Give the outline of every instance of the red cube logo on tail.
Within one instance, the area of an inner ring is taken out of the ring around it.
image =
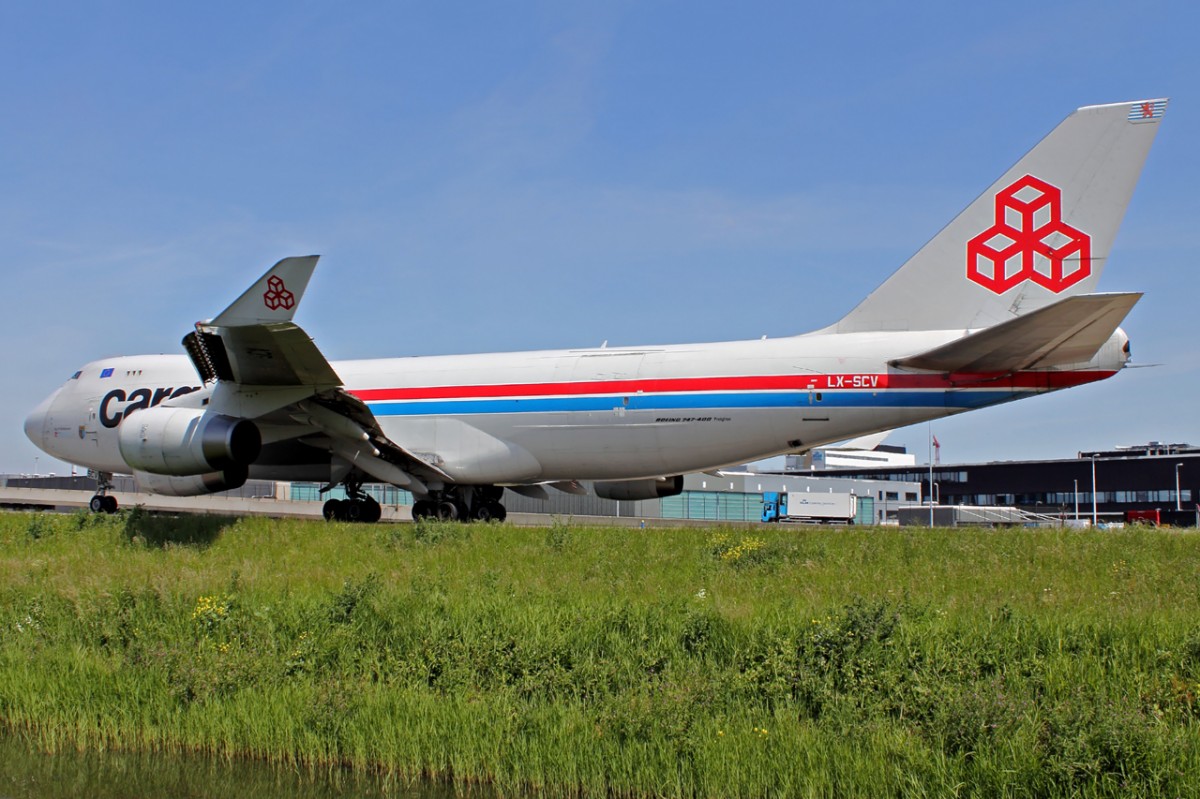
[[[277,276],[273,276],[268,279],[268,289],[264,294],[264,304],[271,310],[286,309],[291,310],[295,304],[295,296],[291,291],[287,290],[283,281]]]
[[[1000,295],[1028,280],[1057,294],[1091,275],[1090,236],[1061,220],[1061,189],[1030,175],[1026,175],[998,193],[995,199],[995,224],[967,242],[967,278]]]

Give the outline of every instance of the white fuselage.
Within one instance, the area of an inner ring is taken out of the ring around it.
[[[349,392],[366,402],[388,437],[413,452],[436,454],[438,465],[460,485],[517,484],[565,480],[627,480],[699,471],[760,459],[1109,377],[1125,363],[1125,334],[1118,330],[1090,363],[1001,376],[948,377],[891,368],[887,362],[962,337],[965,331],[815,333],[796,337],[703,344],[343,361],[331,364]],[[55,457],[102,472],[130,473],[117,444],[117,426],[140,409],[160,405],[208,406],[230,401],[201,383],[186,355],[147,355],[92,362],[29,415],[25,431],[38,446]],[[255,464],[250,475],[273,479],[322,479],[329,454],[313,452],[313,459]]]

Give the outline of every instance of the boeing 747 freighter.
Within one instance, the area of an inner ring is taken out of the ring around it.
[[[185,335],[182,354],[111,357],[85,365],[27,417],[25,432],[41,450],[99,475],[93,511],[116,511],[111,475],[132,474],[145,491],[178,496],[223,491],[255,478],[319,482],[346,488],[349,499],[326,502],[326,518],[377,521],[380,507],[361,487],[386,482],[414,493],[414,518],[504,519],[504,489],[544,498],[547,487],[579,494],[589,481],[597,495],[613,499],[662,498],[682,491],[682,474],[739,464],[1104,379],[1118,372],[1129,360],[1129,340],[1119,325],[1141,294],[1094,292],[1167,102],[1160,99],[1078,108],[845,317],[827,328],[792,337],[732,342],[330,362],[293,319],[318,260],[316,256],[284,258],[223,311]]]

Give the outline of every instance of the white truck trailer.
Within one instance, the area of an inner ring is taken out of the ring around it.
[[[857,495],[846,493],[800,492],[764,492],[762,522],[790,522],[836,524],[854,524],[857,515],[858,507]]]

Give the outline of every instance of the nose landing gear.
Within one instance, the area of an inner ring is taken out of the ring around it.
[[[115,514],[118,509],[118,501],[108,493],[113,487],[111,473],[103,472],[91,472],[90,474],[97,482],[97,492],[89,502],[89,510],[93,513]]]

